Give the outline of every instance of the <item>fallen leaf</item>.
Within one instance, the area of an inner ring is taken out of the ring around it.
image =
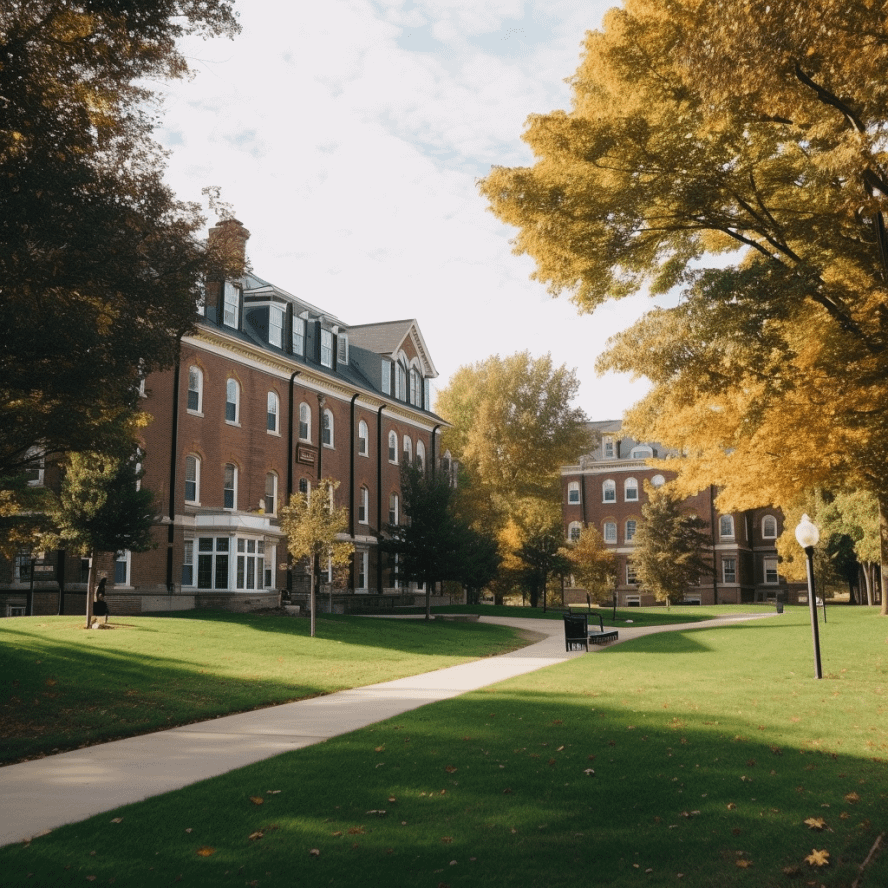
[[[448,773],[454,773],[458,770],[457,766],[449,765],[445,767],[445,771]]]
[[[352,835],[365,834],[366,830],[360,826],[356,827],[350,827],[347,834]]]
[[[250,801],[255,805],[260,805],[264,804],[264,798],[259,796],[251,796]]]
[[[387,812],[384,810],[379,809],[379,810],[376,809],[365,812],[369,815],[380,816],[380,817],[385,816]]]
[[[320,853],[319,849],[311,849],[309,852],[310,856],[319,857]]]
[[[860,801],[860,796],[855,792],[850,792],[844,796],[845,801],[851,804],[855,804]]]
[[[122,822],[123,818],[119,817],[117,818],[115,818],[110,821],[112,823],[118,823]]]
[[[396,797],[392,796],[391,795],[388,799],[388,802],[391,803],[395,803],[396,801]]]
[[[584,770],[584,773],[588,776],[595,776],[595,772],[593,768],[588,768]]]
[[[385,751],[385,746],[384,744],[375,748],[375,752],[381,752]]]
[[[785,866],[782,871],[784,875],[790,878],[796,878],[802,875],[800,868],[796,866]]]
[[[823,867],[829,865],[829,859],[830,855],[828,850],[820,850],[812,849],[812,853],[805,858],[805,861],[812,866]]]
[[[556,751],[563,751],[565,747],[562,745],[557,748]]]
[[[250,834],[248,837],[249,840],[254,841],[263,838],[264,834],[260,829]]]
[[[337,831],[332,834],[334,837],[338,837],[342,836],[342,832],[341,831]]]
[[[185,831],[188,835],[189,834],[193,831],[192,828],[186,828]]]
[[[729,803],[728,802],[727,807],[728,810],[732,810],[736,809],[736,804],[734,803]]]
[[[752,866],[751,861],[744,859],[738,859],[734,862],[736,866],[742,868],[748,868]]]
[[[216,849],[212,847],[208,846],[204,846],[199,848],[196,853],[200,856],[204,857],[208,857],[216,853]]]
[[[449,836],[446,836],[441,838],[441,842],[444,843],[448,843],[446,844],[452,843],[453,839],[453,838]]]
[[[819,831],[823,830],[826,826],[825,820],[822,818],[816,818],[812,817],[805,820],[804,822],[810,829],[814,830]]]

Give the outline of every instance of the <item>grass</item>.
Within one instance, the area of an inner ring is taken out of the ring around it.
[[[804,608],[789,608],[781,618],[648,636],[400,716],[378,725],[64,828],[24,845],[0,849],[0,869],[9,884],[60,886],[95,877],[96,884],[243,886],[381,885],[516,888],[554,888],[577,885],[772,888],[791,885],[872,888],[888,885],[888,852],[876,853],[858,884],[859,867],[888,825],[888,622],[862,608],[835,608],[821,631],[825,680],[814,681],[808,613]],[[804,859],[815,851],[829,851],[829,867],[813,867]]]
[[[316,638],[310,638],[307,619],[194,611],[160,617],[124,617],[112,619],[113,631],[83,630],[81,619],[69,617],[0,620],[0,764],[39,755],[304,698],[419,673],[514,649],[522,644],[514,629],[478,624],[381,621],[339,616],[318,619]]]

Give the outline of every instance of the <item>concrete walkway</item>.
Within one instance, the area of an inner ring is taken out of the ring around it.
[[[562,621],[490,617],[482,621],[526,629],[542,635],[543,639],[510,653],[423,674],[121,740],[0,768],[0,845],[29,839],[59,826],[206,779],[287,751],[302,748],[417,708],[579,656],[585,652],[565,652]],[[641,628],[620,626],[620,642],[655,632],[704,628],[772,614],[763,614],[693,623]]]

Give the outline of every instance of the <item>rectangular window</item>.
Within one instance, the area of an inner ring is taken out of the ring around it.
[[[269,343],[281,349],[283,345],[283,330],[285,313],[283,309],[276,306],[270,306],[269,317]]]
[[[191,587],[194,583],[194,540],[185,540],[184,545],[183,562],[181,583],[183,587]]]
[[[368,553],[365,551],[357,553],[357,564],[358,570],[357,585],[358,589],[367,589],[367,579]]]
[[[578,482],[570,482],[568,490],[568,504],[580,504],[580,490]]]
[[[198,538],[198,578],[197,587],[203,589],[227,589],[229,584],[228,572],[229,566],[229,538],[225,537],[215,538]]]
[[[615,522],[604,522],[604,531],[603,536],[606,543],[617,543],[617,526]]]
[[[609,459],[614,457],[614,445],[613,440],[609,439],[604,439],[603,448],[604,458]]]
[[[115,560],[114,580],[115,586],[125,586],[129,585],[129,552],[125,550],[118,553]]]
[[[736,583],[737,576],[736,573],[736,559],[732,557],[726,557],[722,559],[723,575],[723,582],[728,583]]]
[[[391,371],[392,365],[390,361],[383,359],[381,362],[381,387],[383,394],[390,395],[391,393]]]
[[[320,333],[320,360],[321,364],[327,367],[332,367],[333,363],[333,333],[329,330],[321,328]]]
[[[626,522],[626,542],[631,541],[634,537],[636,533],[637,527],[637,523],[635,519],[631,519]]]
[[[779,582],[778,569],[778,563],[776,558],[766,558],[763,560],[764,576],[764,582],[767,584],[776,584]]]
[[[338,364],[347,365],[349,362],[349,344],[348,335],[340,332],[337,337],[337,360]]]
[[[626,581],[628,585],[637,585],[637,577],[636,570],[631,560],[627,560],[626,567]]]
[[[720,537],[725,538],[730,538],[734,536],[734,526],[733,517],[729,515],[721,516],[719,521]]]
[[[292,337],[292,352],[297,355],[304,356],[305,352],[305,319],[294,316],[293,320]]]
[[[223,323],[227,326],[237,328],[239,317],[239,290],[233,284],[226,282],[224,288]]]

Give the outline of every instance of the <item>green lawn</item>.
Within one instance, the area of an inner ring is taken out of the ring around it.
[[[888,623],[870,608],[834,608],[821,632],[825,680],[814,681],[808,611],[791,607],[785,615],[723,628],[705,628],[648,636],[410,713],[366,729],[59,830],[28,844],[0,849],[0,870],[12,884],[53,886],[94,882],[133,885],[377,886],[548,888],[577,885],[775,888],[796,885],[850,888],[875,843],[888,829]],[[857,888],[881,888],[888,883],[888,851],[874,854]],[[805,861],[814,852],[828,852],[829,867],[815,867]]]
[[[159,617],[122,617],[112,619],[113,630],[87,631],[78,617],[0,619],[0,764],[140,733],[420,673],[514,649],[523,643],[515,630],[488,625],[414,621],[381,621],[341,616],[318,619],[316,638],[309,638],[309,620],[271,615],[245,615],[193,611]]]

